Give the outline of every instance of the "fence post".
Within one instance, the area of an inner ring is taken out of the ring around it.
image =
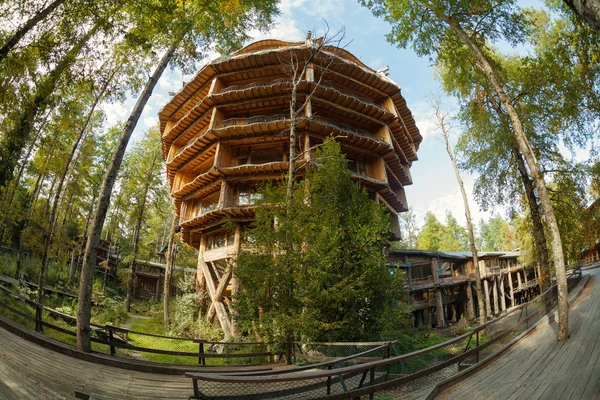
[[[42,314],[42,307],[40,304],[36,303],[36,331],[39,332],[43,333]]]
[[[114,340],[113,331],[111,327],[107,325],[106,324],[105,328],[108,332],[108,336],[110,349],[110,354],[111,356],[115,356],[116,354],[116,349],[114,345]]]
[[[388,343],[385,349],[385,357],[386,359],[390,358],[390,350],[391,342],[388,342]],[[387,364],[387,368],[386,368],[388,376],[390,373],[390,364]]]
[[[526,322],[526,328],[527,330],[529,326],[528,319],[528,306],[525,306]]]
[[[204,340],[201,340],[197,343],[199,343],[199,357],[198,361],[200,365],[204,366],[206,365],[205,361],[204,352]]]
[[[477,348],[476,355],[476,362],[479,363],[479,331],[477,331],[476,334],[476,350]]]

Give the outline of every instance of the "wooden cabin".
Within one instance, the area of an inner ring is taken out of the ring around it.
[[[399,268],[406,277],[406,288],[410,293],[413,309],[413,326],[418,327],[426,326],[437,327],[445,327],[449,323],[456,323],[461,317],[473,318],[480,315],[475,287],[475,271],[473,267],[472,252],[436,252],[417,250],[390,250],[388,257],[389,264]],[[487,315],[497,315],[522,302],[528,301],[539,293],[539,272],[536,268],[526,269],[518,262],[519,252],[482,252],[478,254],[479,268]]]
[[[581,254],[581,260],[582,264],[586,265],[600,262],[600,198],[598,198],[589,205],[583,212],[583,219],[586,223],[582,226],[582,230],[584,241],[584,248]]]
[[[165,264],[148,261],[136,260],[136,269],[135,273],[136,279],[136,283],[134,287],[134,297],[138,299],[152,299],[156,301],[159,300],[164,290],[164,279],[166,266]],[[175,279],[171,279],[170,292],[172,296],[178,295]],[[185,268],[178,266],[174,266],[173,271],[183,271],[187,273],[195,273],[196,269]]]
[[[97,266],[102,272],[106,272],[107,276],[112,277],[116,276],[117,265],[118,263],[119,247],[111,243],[110,241],[101,239],[97,248],[96,258]],[[74,239],[74,244],[71,262],[72,264],[76,264],[80,266],[82,262],[83,252],[80,253],[80,249],[84,250],[87,242],[87,237],[79,236]]]
[[[226,337],[236,328],[227,307],[229,298],[224,294],[229,286],[234,293],[237,285],[232,265],[241,245],[241,231],[244,225],[254,220],[253,205],[258,198],[256,191],[261,182],[280,179],[288,170],[291,89],[294,81],[286,60],[297,59],[300,65],[313,54],[315,42],[308,37],[306,42],[288,42],[277,40],[264,40],[249,45],[230,56],[218,58],[204,66],[159,112],[163,156],[166,161],[167,174],[185,242],[199,249],[198,286],[210,295],[211,304],[205,315],[210,322],[217,316]],[[349,160],[353,178],[369,191],[374,201],[384,205],[388,211],[395,234],[400,236],[397,214],[408,209],[404,186],[412,184],[410,167],[417,158],[417,151],[422,138],[398,86],[386,76],[385,71],[374,71],[346,50],[326,45],[307,67],[297,89],[297,104],[303,105],[295,125],[298,135],[296,168],[300,177],[314,155],[314,148],[328,137],[333,137],[340,142],[343,152]],[[237,227],[233,233],[223,229],[225,220],[236,223]]]

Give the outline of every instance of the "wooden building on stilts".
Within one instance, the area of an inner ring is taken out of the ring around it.
[[[399,268],[404,273],[413,309],[413,326],[418,327],[426,326],[437,327],[444,327],[451,323],[456,323],[461,317],[474,318],[480,314],[475,287],[475,273],[471,252],[436,252],[417,250],[391,250],[388,259],[390,266]],[[479,268],[487,316],[500,315],[512,307],[527,301],[540,294],[539,277],[539,268],[525,268],[518,260],[520,252],[478,252]]]
[[[291,92],[294,85],[291,59],[295,61],[296,73],[302,71],[304,60],[310,60],[297,88],[297,118],[295,126],[298,134],[296,168],[299,178],[314,155],[314,148],[328,137],[333,137],[340,142],[343,151],[349,160],[353,178],[370,192],[373,200],[387,207],[395,231],[399,236],[398,213],[408,210],[404,187],[412,183],[410,167],[417,158],[417,151],[422,138],[398,86],[386,76],[386,70],[374,71],[344,49],[323,45],[315,57],[311,57],[321,41],[308,39],[299,43],[270,40],[256,42],[229,56],[219,58],[205,65],[159,113],[163,150],[171,192],[175,202],[185,242],[199,249],[197,276],[197,289],[207,293],[209,299],[202,313],[209,322],[218,321],[226,337],[237,334],[237,325],[230,308],[238,287],[235,270],[237,255],[241,247],[244,226],[254,220],[253,209],[258,185],[262,182],[281,179],[288,169]],[[225,220],[237,225],[234,230],[225,230]]]

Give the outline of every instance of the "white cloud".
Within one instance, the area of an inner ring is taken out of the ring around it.
[[[432,212],[439,221],[445,221],[447,211],[451,211],[452,214],[456,219],[460,225],[466,227],[466,217],[463,199],[457,182],[455,190],[447,192],[443,195],[414,207],[417,223],[420,227],[423,225],[426,212]],[[471,214],[472,221],[477,225],[480,219],[488,220],[493,214],[498,213],[502,214],[503,209],[497,207],[488,211],[482,211],[479,207],[473,195],[474,177],[463,177]]]
[[[154,117],[147,117],[143,119],[143,122],[146,128],[149,128],[154,126],[158,123],[158,119]]]
[[[117,103],[104,103],[101,107],[104,111],[106,115],[106,119],[105,122],[107,127],[113,126],[118,122],[124,120],[129,114],[133,106],[129,100],[123,104]]]
[[[365,64],[376,70],[378,70],[386,66],[385,64],[385,60],[383,59],[384,58],[378,57]]]

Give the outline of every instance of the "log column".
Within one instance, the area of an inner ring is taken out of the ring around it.
[[[504,275],[501,275],[500,278],[500,304],[501,310],[502,312],[506,311],[506,297],[504,283]]]
[[[470,282],[467,282],[465,287],[467,300],[467,305],[466,309],[467,317],[470,318],[475,318],[474,304],[473,297],[472,286]]]
[[[508,276],[508,280],[510,292],[511,307],[515,307],[514,290],[512,276],[512,274],[509,270]]]
[[[437,263],[437,259],[433,257],[431,262],[432,274],[435,287],[436,307],[436,313],[437,327],[441,328],[445,327],[444,312],[442,290],[439,285],[439,281]]]
[[[491,303],[489,285],[487,278],[483,280],[485,302],[487,314],[486,315],[490,316],[492,315],[491,310]]]
[[[496,276],[492,276],[493,282],[493,294],[494,308],[494,312],[495,314],[499,314],[499,310],[498,293],[498,280]]]

